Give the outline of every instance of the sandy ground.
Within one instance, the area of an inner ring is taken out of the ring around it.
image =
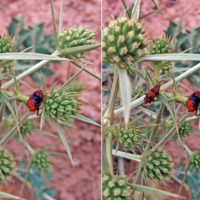
[[[75,200],[79,199],[84,200],[100,200],[101,180],[101,139],[100,128],[77,121],[75,121],[76,129],[69,129],[70,136],[72,140],[69,143],[72,153],[75,166],[73,169],[65,152],[64,146],[60,145],[52,149],[53,152],[58,152],[64,155],[63,157],[53,157],[52,160],[53,165],[52,169],[53,173],[53,178],[49,185],[54,187],[57,193],[55,197],[56,200]],[[11,23],[11,18],[20,15],[24,15],[26,26],[41,23],[45,23],[45,31],[49,33],[53,33],[53,27],[52,22],[50,5],[49,0],[28,0],[1,0],[0,3],[2,9],[0,12],[0,16],[1,22],[0,27],[1,33],[6,33],[6,27]],[[63,6],[63,11],[64,27],[67,28],[74,26],[86,26],[96,32],[95,41],[100,43],[101,33],[100,35],[101,5],[100,0],[86,0],[82,1],[64,0],[54,0],[56,17],[57,24],[59,17],[59,9],[61,2]],[[78,79],[85,84],[86,89],[81,98],[87,103],[81,107],[82,109],[81,113],[99,123],[100,123],[101,99],[101,85],[100,81],[83,72]],[[50,65],[55,74],[46,80],[47,89],[49,90],[53,83],[57,81],[59,86],[65,82],[68,63],[65,63]],[[34,133],[26,139],[35,150],[42,148],[55,142],[51,137],[47,137]],[[100,58],[100,47],[99,49],[89,52],[87,59],[94,64],[88,65],[88,69],[99,76],[101,75]],[[14,154],[17,161],[19,161],[24,151],[23,147],[18,144],[13,140],[8,145],[8,149]],[[14,194],[19,195],[20,183],[14,179],[11,183],[11,192]],[[31,200],[35,199],[27,188],[21,196],[27,199]],[[23,80],[31,84],[32,87],[36,89],[41,87],[37,84],[33,83],[32,79],[28,77]],[[44,129],[53,133],[57,134],[55,129],[46,123]],[[73,74],[79,69],[71,66],[71,74]],[[27,89],[23,90],[30,93],[33,92]]]

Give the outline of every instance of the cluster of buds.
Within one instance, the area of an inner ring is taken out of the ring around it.
[[[9,53],[14,52],[14,43],[13,43],[11,38],[9,37],[7,37],[3,35],[1,36],[0,37],[0,53]],[[0,71],[8,73],[13,66],[14,65],[14,61],[10,60],[1,60],[0,63]]]
[[[32,163],[33,167],[42,171],[47,171],[50,167],[51,163],[50,162],[49,156],[47,152],[43,150],[38,150],[40,151],[35,152],[32,157]]]
[[[145,54],[145,48],[147,45],[147,39],[145,39],[145,31],[142,25],[143,24],[138,23],[134,18],[129,19],[124,16],[120,16],[118,19],[110,21],[108,27],[104,28],[103,32],[102,45],[102,53],[104,62],[118,64],[118,66],[124,68],[128,68],[128,63],[132,62],[136,60]]]
[[[125,181],[124,177],[118,177],[114,179],[110,174],[104,174],[102,180],[102,200],[129,200],[131,196],[131,188]]]
[[[189,136],[189,135],[193,129],[193,128],[190,122],[184,122],[179,129],[179,135],[181,139],[187,136]],[[176,133],[173,137],[174,140],[177,140],[178,139],[178,135]]]
[[[141,143],[141,142],[143,138],[143,134],[142,136],[141,131],[137,128],[133,126],[129,126],[128,130],[126,131],[125,132],[124,128],[120,128],[118,131],[118,140],[119,144],[123,146],[125,148],[133,149],[134,147],[140,143]]]
[[[13,156],[5,149],[0,149],[0,181],[4,181],[4,182],[8,181],[15,172],[16,166],[16,164],[15,164]]]
[[[69,86],[62,89],[57,90],[53,90],[48,97],[44,97],[45,102],[44,107],[45,105],[45,112],[47,116],[51,119],[55,119],[63,123],[69,123],[73,120],[75,115],[77,115],[80,109],[81,103],[82,102],[79,98],[80,94],[83,89],[83,86],[80,84],[76,83],[74,84]]]
[[[154,38],[153,43],[150,47],[150,53],[153,54],[157,54],[172,53],[173,51],[173,46],[170,40],[166,38],[162,38],[160,39],[155,39]],[[161,68],[163,74],[168,74],[170,72],[172,65],[173,64],[169,61],[153,61],[153,64],[156,66],[162,67]]]
[[[86,29],[88,28],[84,28],[78,27],[80,28],[71,28],[65,31],[59,35],[59,48],[60,50],[64,50],[70,48],[81,46],[89,45],[94,44],[94,41],[92,39],[94,35],[95,35],[93,31]],[[83,53],[75,53],[70,56],[73,56],[75,58],[82,58],[86,55]]]
[[[148,150],[150,151],[145,154],[147,155],[143,157],[144,161],[143,171],[145,176],[147,179],[163,181],[167,180],[167,179],[171,174],[174,166],[171,156],[167,154],[164,150],[156,149],[154,150]]]
[[[190,167],[197,171],[198,172],[200,172],[200,151],[193,153],[190,159],[190,164],[189,162]]]
[[[31,133],[35,127],[34,122],[33,124],[31,120],[26,120],[23,125],[20,129],[20,134],[18,133],[19,134],[17,135],[18,137],[21,133],[22,137],[24,137],[31,134]]]

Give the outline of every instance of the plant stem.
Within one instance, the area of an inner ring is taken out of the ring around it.
[[[154,149],[158,148],[162,146],[167,143],[176,132],[176,127],[174,127],[159,141],[154,147]],[[183,123],[185,120],[186,116],[184,116],[180,121],[180,123]]]
[[[44,60],[42,61],[41,61],[33,66],[27,70],[23,72],[17,76],[16,77],[17,82],[19,80],[20,80],[34,72],[43,66],[49,63],[51,61],[49,60]],[[15,81],[14,78],[13,78],[2,85],[1,88],[6,89],[12,85],[13,85]],[[57,51],[55,51],[50,55],[54,56],[58,56],[59,54],[59,52]]]
[[[54,35],[56,43],[57,48],[59,46],[58,35],[56,24],[55,16],[54,9],[53,0],[50,0],[51,6],[52,18],[54,29]]]
[[[154,73],[154,85],[157,85],[160,81],[160,73],[161,67],[158,65],[154,65],[154,70],[155,68]]]
[[[119,172],[120,176],[125,176],[124,162],[123,159],[124,158],[118,157],[118,164]]]
[[[16,79],[17,81],[20,80],[29,75],[37,70],[50,62],[52,60],[43,60],[36,64],[32,66],[32,67],[18,75],[17,77],[16,75]],[[14,78],[10,80],[5,83],[1,86],[2,89],[6,89],[8,88],[15,83],[15,82]],[[86,69],[83,70],[85,71],[89,74],[98,79],[101,80],[101,78],[100,78],[88,70]],[[60,55],[59,51],[55,50],[57,51],[55,51],[50,55],[54,56],[58,56]],[[76,62],[72,62],[74,65],[80,68],[82,68],[82,66],[81,66],[77,63]]]
[[[113,177],[113,169],[112,154],[112,134],[108,134],[106,138],[106,155],[109,167],[109,172]]]
[[[146,147],[145,150],[145,152],[147,152],[149,148],[152,143],[155,136],[159,127],[160,123],[162,119],[162,115],[164,110],[164,104],[162,104],[161,103],[160,108],[157,115],[155,122],[155,124],[158,124],[155,126],[154,127],[151,134]]]
[[[107,127],[111,126],[114,120],[114,110],[117,97],[118,89],[119,91],[119,87],[118,78],[119,80],[118,73],[118,68],[117,66],[113,66],[115,67],[114,74],[113,85],[112,83],[111,93],[109,101],[108,108],[105,113],[102,120],[104,126],[105,125]],[[106,158],[108,162],[110,174],[113,175],[113,170],[112,153],[112,134],[110,133],[109,132],[105,139],[106,141]]]
[[[0,146],[4,146],[9,140],[11,138],[16,134],[17,130],[17,125],[16,125],[1,139],[0,144]],[[21,122],[23,124],[25,122],[29,114],[27,113],[22,117]]]
[[[135,185],[138,181],[140,176],[140,172],[141,173],[144,162],[143,159],[139,164],[138,168],[137,169],[136,175],[133,182]]]
[[[84,70],[83,68],[83,70],[92,76],[100,80],[102,79],[96,75],[85,68]],[[74,65],[81,69],[83,67],[80,65],[76,62],[72,62]]]
[[[131,160],[138,161],[136,162],[141,162],[141,156],[140,155],[136,155],[129,153],[124,152],[115,150],[116,149],[112,149],[112,155],[119,157],[124,158]]]

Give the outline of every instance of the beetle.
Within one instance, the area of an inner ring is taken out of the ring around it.
[[[32,112],[37,110],[37,115],[39,111],[39,108],[41,104],[43,101],[44,94],[43,94],[42,90],[38,90],[34,92],[29,98],[27,102],[27,105],[30,111],[32,111]]]
[[[196,91],[190,96],[189,96],[185,104],[188,110],[188,112],[192,112],[197,111],[200,103],[200,91]]]
[[[144,99],[144,103],[147,104],[153,101],[154,101],[155,97],[159,94],[160,89],[160,85],[156,85],[155,87],[151,89],[149,93],[147,93],[145,98]]]

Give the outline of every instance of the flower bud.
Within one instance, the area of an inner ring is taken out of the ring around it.
[[[8,181],[15,172],[16,166],[16,165],[14,161],[14,159],[11,153],[9,153],[6,149],[2,149],[1,147],[0,152],[0,181],[4,181],[4,182]]]
[[[0,38],[0,53],[9,53],[14,52],[14,44],[12,40],[8,35],[8,37],[4,35],[1,35]],[[0,60],[0,71],[5,72],[9,72],[10,70],[14,65],[14,61],[10,60]]]
[[[167,154],[164,150],[160,150],[156,149],[154,150],[149,150],[149,152],[147,152],[147,156],[145,157],[144,158],[144,163],[143,170],[144,174],[147,179],[163,181],[167,180],[167,179],[171,174],[173,169],[173,165],[171,156]]]
[[[44,103],[45,109],[45,114],[51,119],[56,119],[63,123],[72,122],[74,118],[74,116],[78,114],[80,109],[81,103],[82,102],[79,98],[80,94],[83,89],[83,86],[80,84],[73,84],[68,87],[63,89],[63,90],[52,91],[49,96],[45,97],[45,105]]]
[[[153,43],[150,47],[150,53],[153,54],[157,54],[172,53],[173,51],[173,46],[170,40],[166,38],[162,38],[160,39],[155,39],[154,38]],[[172,65],[173,64],[169,61],[153,61],[153,64],[161,67],[163,75],[164,74],[168,74],[170,72]]]
[[[42,171],[45,171],[49,169],[51,164],[50,161],[48,153],[43,150],[42,150],[35,152],[32,157],[32,165],[36,168]]]
[[[104,174],[102,180],[102,200],[129,200],[131,196],[131,187],[125,182],[125,178],[123,177],[118,177],[112,178],[110,174]]]
[[[64,50],[68,48],[71,48],[81,46],[94,44],[94,42],[92,39],[94,35],[95,35],[93,31],[86,29],[88,28],[84,28],[78,27],[80,28],[71,28],[65,31],[59,35],[59,49]],[[85,55],[85,53],[75,53],[71,55],[76,58],[83,58]]]
[[[110,21],[108,27],[104,28],[103,33],[103,37],[102,42],[103,44],[102,49],[102,53],[104,62],[119,64],[118,66],[120,67],[122,66],[128,68],[128,63],[129,63],[137,59],[145,54],[144,50],[147,45],[147,41],[144,35],[145,32],[143,26],[139,23],[137,22],[133,19],[129,19],[124,16],[120,16],[118,19]]]

